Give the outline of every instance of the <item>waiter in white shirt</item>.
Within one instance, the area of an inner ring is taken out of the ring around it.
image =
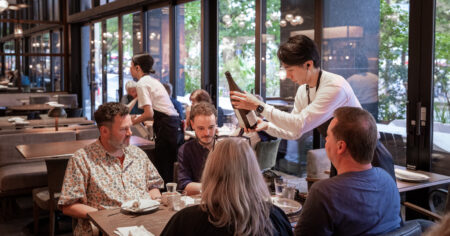
[[[155,72],[152,68],[154,61],[152,57],[147,53],[134,55],[131,63],[130,72],[133,77],[138,80],[137,85],[138,107],[145,111],[141,116],[132,118],[133,125],[150,119],[154,119],[153,128],[155,136],[155,152],[156,156],[155,165],[164,182],[173,182],[173,165],[177,158],[178,147],[177,142],[177,137],[182,134],[181,123],[179,115],[174,107],[166,90],[160,81],[148,75]]]
[[[344,106],[357,107],[361,106],[351,87],[343,77],[320,69],[320,56],[318,52],[316,44],[309,37],[302,35],[297,35],[289,38],[290,39],[279,47],[277,55],[283,67],[286,71],[286,77],[300,85],[295,96],[294,108],[291,113],[284,112],[264,103],[248,93],[229,92],[234,101],[231,103],[237,108],[251,110],[255,110],[264,116],[269,122],[258,120],[258,124],[255,130],[259,131],[263,130],[272,136],[295,140],[299,138],[305,133],[317,128],[323,137],[327,136],[326,131],[336,109]],[[382,143],[378,141],[374,155],[372,165],[383,168],[395,179],[393,160],[391,155],[383,145]],[[336,169],[332,166],[330,176],[336,175]]]

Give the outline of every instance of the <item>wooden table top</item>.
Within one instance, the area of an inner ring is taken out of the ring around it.
[[[106,235],[115,235],[114,231],[119,227],[136,226],[142,225],[150,232],[155,235],[160,235],[165,226],[170,219],[176,212],[168,209],[166,206],[161,205],[159,209],[155,211],[152,211],[146,214],[131,214],[124,212],[119,208],[108,210],[103,210],[95,212],[88,213],[88,218]]]
[[[54,127],[55,125],[55,118],[52,118],[46,117],[42,119],[36,120],[27,120],[25,116],[24,121],[27,123],[21,124],[15,124],[17,123],[7,121],[7,119],[0,119],[0,129],[11,129],[20,128],[25,127],[23,128],[42,127]],[[59,127],[63,126],[74,125],[90,125],[95,124],[95,122],[91,120],[89,120],[84,117],[75,117],[73,118],[59,118],[58,121],[58,125]]]
[[[415,172],[429,176],[430,178],[428,181],[424,182],[408,182],[396,179],[398,189],[400,193],[429,187],[439,185],[450,183],[450,176],[443,175],[424,171],[413,171],[411,172]],[[396,165],[395,168],[402,169],[406,169],[405,167],[399,166]]]
[[[9,106],[8,109],[18,111],[44,111],[49,110],[53,108],[54,107],[47,104],[26,104],[28,105],[14,106]]]
[[[35,144],[16,145],[17,150],[21,153],[24,158],[28,160],[58,158],[68,158],[72,156],[74,152],[96,141],[98,139],[90,139],[86,140],[79,140],[60,142],[41,143]],[[138,146],[142,148],[154,148],[154,142],[140,137],[135,136],[131,136],[130,144]]]

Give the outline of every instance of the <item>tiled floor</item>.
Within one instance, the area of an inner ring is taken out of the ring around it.
[[[26,196],[17,198],[15,202],[12,203],[12,207],[14,214],[12,214],[5,219],[0,220],[0,235],[11,236],[24,236],[35,235],[33,232],[34,223],[33,218],[32,200],[31,197]],[[65,236],[71,236],[71,219],[67,217],[59,215],[58,218],[58,223],[60,230],[56,232],[56,235]],[[48,235],[48,214],[42,210],[39,222],[39,232],[37,235]]]

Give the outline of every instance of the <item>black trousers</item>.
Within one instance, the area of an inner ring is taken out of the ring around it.
[[[177,159],[178,147],[178,143],[180,138],[183,134],[182,133],[181,122],[178,116],[168,116],[161,112],[154,110],[154,122],[153,127],[155,135],[155,162],[154,164],[165,183],[173,182],[173,169],[174,163]]]

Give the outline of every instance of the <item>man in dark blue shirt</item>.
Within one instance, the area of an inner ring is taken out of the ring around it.
[[[328,157],[337,170],[337,176],[315,183],[311,188],[295,229],[295,235],[376,235],[386,233],[399,228],[401,223],[400,212],[400,196],[395,182],[385,170],[377,167],[372,167],[371,163],[377,140],[377,130],[374,118],[366,111],[360,108],[350,107],[340,107],[334,113],[334,118],[328,127],[325,147]]]
[[[214,139],[217,128],[217,111],[211,103],[201,102],[194,105],[191,110],[189,120],[190,118],[191,126],[195,132],[196,138],[182,145],[178,151],[178,160],[179,164],[178,173],[178,188],[186,191],[188,195],[199,193],[201,189],[200,181],[206,159],[214,144]]]

